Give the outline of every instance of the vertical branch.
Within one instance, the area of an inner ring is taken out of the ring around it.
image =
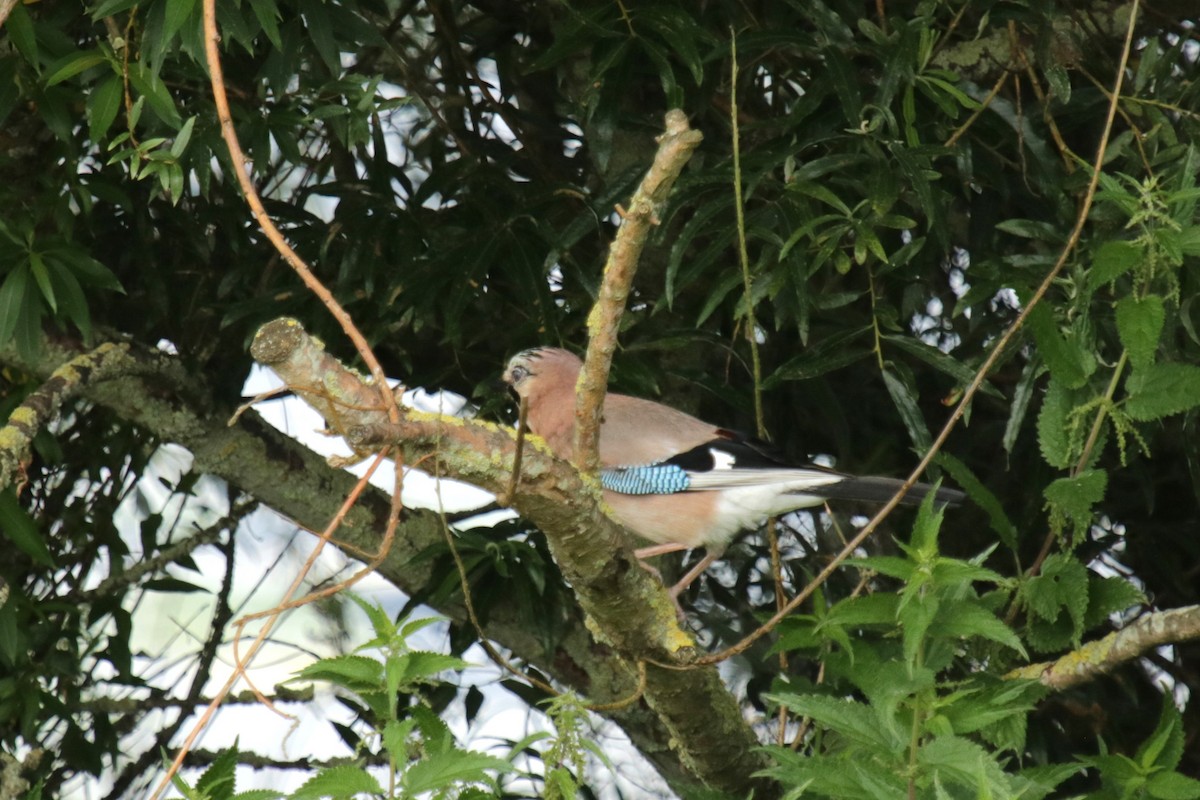
[[[658,212],[664,205],[675,182],[692,153],[703,138],[701,133],[690,128],[686,115],[680,110],[674,109],[666,113],[665,131],[658,139],[659,146],[653,163],[634,194],[628,210],[618,209],[623,221],[610,247],[598,298],[588,317],[589,345],[577,385],[576,420],[573,448],[575,467],[586,473],[596,472],[599,463],[598,452],[599,430],[611,359],[616,347],[619,325],[641,253],[652,227],[659,223]]]

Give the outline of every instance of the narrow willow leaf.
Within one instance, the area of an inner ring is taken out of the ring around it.
[[[902,369],[896,364],[889,368],[885,368],[882,373],[883,380],[890,396],[899,413],[915,449],[920,452],[927,452],[932,442],[931,435],[919,407],[917,394],[911,374],[907,369]]]
[[[1035,382],[1044,370],[1041,360],[1035,357],[1030,359],[1026,364],[1014,391],[1009,413],[1002,441],[1005,451],[1011,455],[1029,407],[1034,391]]]
[[[1078,388],[1085,383],[1089,374],[1085,355],[1075,342],[1063,336],[1058,327],[1047,304],[1038,304],[1029,314],[1028,323],[1036,341],[1039,353],[1049,368],[1053,376],[1069,388]],[[1094,358],[1091,367],[1094,369]]]

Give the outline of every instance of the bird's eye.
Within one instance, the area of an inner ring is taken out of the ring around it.
[[[508,372],[508,378],[510,383],[514,385],[520,382],[526,378],[531,374],[528,368],[520,365],[513,365]]]

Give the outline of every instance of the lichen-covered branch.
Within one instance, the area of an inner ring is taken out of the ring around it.
[[[611,245],[598,297],[588,317],[589,341],[587,351],[577,384],[576,425],[573,445],[574,463],[583,473],[592,474],[598,469],[598,442],[603,400],[607,387],[611,360],[616,347],[619,326],[641,253],[651,230],[659,221],[658,216],[683,168],[703,138],[701,133],[690,128],[686,116],[681,110],[673,109],[665,116],[665,131],[658,139],[658,150],[651,166],[621,216],[623,221]]]
[[[322,457],[265,423],[254,410],[239,416],[236,426],[228,424],[231,409],[219,408],[202,382],[189,379],[178,360],[132,347],[124,354],[123,376],[81,386],[81,396],[147,432],[153,439],[177,443],[193,453],[193,469],[225,480],[263,504],[309,528],[320,528],[328,521],[357,480],[347,472],[331,468]],[[564,685],[602,702],[628,696],[636,684],[636,677],[609,647],[599,647],[582,624],[568,627],[549,653],[518,607],[500,598],[491,606],[484,628],[488,636]],[[431,561],[416,557],[442,540],[442,522],[436,513],[409,508],[379,574],[409,595],[421,595],[429,589]],[[637,704],[610,714],[667,781],[678,787],[694,782],[669,744],[673,735],[645,705]],[[384,492],[370,488],[347,515],[338,533],[338,541],[360,551],[376,551],[391,502]],[[42,356],[35,364],[24,361],[13,345],[0,346],[0,365],[26,371],[44,382],[55,369],[87,352],[60,337],[41,341]],[[466,619],[463,608],[452,599],[435,604],[437,611],[460,622]]]
[[[33,439],[41,429],[58,411],[64,402],[90,384],[118,375],[143,370],[126,357],[128,348],[121,344],[105,343],[92,350],[81,354],[60,366],[12,412],[6,424],[0,431],[0,491],[19,479],[23,464],[29,455]]]
[[[1088,644],[1054,661],[1029,665],[1007,673],[1006,678],[1037,680],[1054,690],[1059,691],[1093,680],[1119,666],[1139,657],[1148,650],[1160,646],[1200,638],[1200,606],[1193,605],[1144,615],[1126,627]]]
[[[627,658],[685,663],[696,655],[691,638],[677,627],[673,604],[663,588],[639,567],[628,548],[625,531],[602,512],[597,487],[565,462],[555,458],[536,436],[526,442],[522,479],[510,504],[546,534],[551,550],[601,639]],[[276,372],[293,391],[316,407],[357,452],[393,445],[402,449],[409,464],[421,459],[422,468],[496,492],[505,491],[515,455],[515,430],[487,423],[408,410],[398,424],[388,423],[377,397],[377,387],[339,364],[293,320],[276,320],[259,330],[251,349],[256,359]],[[772,797],[777,788],[750,777],[763,766],[754,734],[742,719],[739,705],[722,683],[714,668],[674,670],[649,665],[645,698],[667,727],[680,757],[695,776],[712,787],[743,794],[753,786],[761,797]]]

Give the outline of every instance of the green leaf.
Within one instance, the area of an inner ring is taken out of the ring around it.
[[[34,279],[46,303],[50,308],[52,313],[57,313],[57,301],[42,255],[36,251],[31,251],[28,255],[29,259],[30,273]]]
[[[240,757],[236,739],[234,745],[220,752],[196,782],[195,791],[198,796],[207,797],[229,797],[235,789],[235,771]]]
[[[888,737],[870,707],[854,701],[820,695],[779,692],[765,694],[769,700],[787,708],[795,715],[811,717],[817,724],[837,732],[850,740],[873,750],[877,749],[887,752],[901,744]]]
[[[409,758],[409,748],[408,744],[409,738],[416,726],[416,721],[410,718],[401,721],[393,720],[387,721],[382,731],[381,739],[385,749],[395,764],[404,764]]]
[[[402,783],[409,793],[413,795],[428,791],[447,788],[463,782],[480,782],[490,780],[487,771],[508,772],[514,769],[513,765],[504,759],[470,751],[451,750],[433,754],[426,759],[411,765],[402,775]]]
[[[93,21],[98,21],[106,17],[110,17],[128,9],[138,4],[139,0],[101,0],[103,1],[92,7],[90,14]]]
[[[283,48],[278,23],[281,15],[274,0],[250,0],[250,6],[264,33],[270,42],[277,50]]]
[[[307,781],[290,796],[293,800],[317,800],[321,798],[351,798],[358,794],[368,794],[380,797],[385,794],[378,781],[361,767],[349,765],[322,768],[318,773]]]
[[[175,159],[179,159],[185,150],[190,140],[196,119],[193,115],[184,124],[177,135],[170,149],[171,156]]]
[[[0,534],[37,563],[53,569],[56,565],[41,533],[31,517],[20,505],[12,486],[0,491]]]
[[[27,661],[28,641],[18,618],[16,597],[10,596],[7,601],[0,605],[0,662],[12,666]]]
[[[771,388],[784,381],[810,379],[846,366],[868,356],[871,351],[863,346],[854,347],[850,345],[869,331],[869,326],[856,329],[839,332],[807,348],[804,353],[789,360],[779,367],[764,383],[764,388]]]
[[[1156,295],[1149,295],[1143,298],[1127,296],[1118,301],[1116,308],[1116,321],[1119,338],[1128,352],[1131,364],[1136,368],[1152,365],[1165,321],[1165,311],[1162,298]]]
[[[1155,730],[1151,735],[1138,749],[1135,759],[1146,772],[1154,768],[1172,770],[1177,767],[1182,756],[1184,743],[1184,733],[1181,716],[1174,703],[1174,699],[1170,693],[1163,693],[1160,717]]]
[[[431,652],[415,651],[387,659],[389,670],[396,669],[402,686],[429,680],[440,672],[465,669],[469,664],[458,657]]]
[[[100,64],[107,63],[109,56],[99,50],[88,50],[75,52],[58,60],[48,68],[48,74],[46,78],[46,86],[53,86]]]
[[[1095,290],[1115,280],[1136,265],[1144,256],[1142,248],[1130,241],[1107,241],[1096,250],[1089,275],[1090,289]]]
[[[906,370],[893,367],[882,370],[882,378],[893,403],[900,415],[910,439],[917,452],[926,452],[932,444],[932,438],[927,425],[920,410],[914,382],[910,373]]]
[[[926,641],[926,635],[938,613],[941,603],[937,594],[932,592],[928,593],[913,592],[914,584],[909,584],[904,595],[904,601],[899,610],[899,620],[902,627],[903,653],[906,664],[910,667],[917,665],[917,657]]]
[[[935,347],[909,336],[885,335],[882,339],[909,354],[921,360],[954,379],[959,386],[964,387],[970,384],[974,378],[975,370]],[[979,389],[983,393],[1001,399],[1005,395],[985,380]]]
[[[1049,465],[1062,469],[1068,468],[1073,462],[1074,450],[1068,428],[1068,417],[1073,408],[1070,392],[1062,382],[1052,378],[1047,387],[1041,410],[1038,417],[1037,425],[1040,449],[1043,457]]]
[[[292,680],[327,681],[353,691],[365,691],[382,689],[384,685],[384,667],[379,661],[364,656],[354,655],[343,655],[320,660],[303,668],[297,672]]]
[[[1146,784],[1146,790],[1150,797],[1159,800],[1197,800],[1200,796],[1200,781],[1172,771],[1158,773],[1150,777]]]
[[[1076,476],[1057,479],[1044,489],[1044,495],[1050,507],[1072,521],[1077,531],[1084,534],[1091,525],[1093,513],[1092,508],[1103,499],[1107,484],[1107,473],[1103,470],[1094,469],[1082,472]]]
[[[22,3],[18,2],[11,9],[8,17],[4,24],[4,29],[10,40],[25,60],[36,70],[40,69],[40,63],[36,36],[33,24],[28,12]]]
[[[848,598],[837,603],[822,618],[820,625],[839,625],[847,627],[858,627],[870,625],[895,625],[899,603],[899,596],[893,593],[876,593],[874,594]]]
[[[89,126],[89,134],[93,143],[99,143],[113,123],[121,107],[123,96],[123,83],[119,76],[111,75],[100,80],[87,97],[86,107]]]
[[[1009,518],[1002,504],[995,494],[979,480],[965,464],[955,457],[944,452],[938,452],[935,462],[944,469],[961,489],[966,492],[973,502],[986,512],[992,529],[1006,546],[1012,548],[1016,548],[1018,532],[1016,527]]]
[[[1005,452],[1011,455],[1023,424],[1034,392],[1035,383],[1044,370],[1040,359],[1033,357],[1026,364],[1014,391],[1009,414],[1006,424],[1002,442]]]
[[[1058,226],[1049,222],[1026,219],[1009,219],[996,224],[996,229],[1000,231],[1024,238],[1053,243],[1059,243],[1062,239],[1062,233]]]
[[[1025,659],[1027,654],[1017,634],[991,611],[974,601],[960,601],[943,604],[933,627],[934,634],[939,638],[947,637],[968,639],[978,637],[999,643],[1015,651]]]
[[[1127,381],[1125,388],[1129,395],[1123,409],[1131,418],[1141,421],[1151,421],[1183,412],[1200,405],[1200,366],[1177,363],[1156,363],[1140,369],[1135,369]]]
[[[1029,608],[1037,617],[1050,622],[1058,621],[1064,609],[1070,620],[1069,630],[1072,641],[1077,641],[1082,632],[1088,599],[1088,574],[1085,567],[1070,555],[1056,554],[1046,559],[1039,575],[1028,580],[1021,589]]]
[[[142,63],[131,67],[128,73],[131,85],[139,92],[149,106],[162,121],[173,128],[179,129],[183,123],[171,94],[159,75],[155,74]]]
[[[300,0],[299,7],[307,31],[321,59],[334,77],[341,75],[342,70],[338,45],[333,35],[333,29],[327,9],[321,0]]]
[[[193,12],[197,0],[159,0],[166,3],[165,14],[165,23],[162,33],[164,45],[170,41],[186,22]]]
[[[940,781],[975,791],[975,797],[1014,797],[1008,778],[993,756],[980,745],[967,739],[955,736],[938,736],[922,745],[918,751],[917,759],[920,764],[933,772]]]
[[[1069,388],[1077,388],[1083,385],[1095,369],[1095,357],[1079,347],[1074,337],[1069,339],[1063,336],[1055,322],[1052,312],[1046,303],[1041,303],[1032,309],[1028,318],[1028,323],[1037,343],[1039,353],[1051,372],[1052,376]]]
[[[1110,614],[1123,611],[1146,601],[1144,593],[1135,585],[1125,578],[1116,576],[1105,577],[1091,576],[1089,583],[1089,599],[1085,627],[1089,629],[1104,622]]]

